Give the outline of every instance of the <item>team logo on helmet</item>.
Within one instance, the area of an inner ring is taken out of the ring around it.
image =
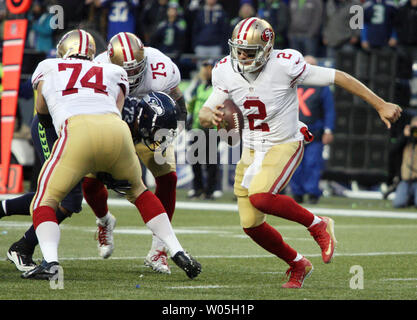
[[[273,37],[273,30],[269,28],[267,28],[262,32],[261,39],[266,42],[270,41]]]
[[[162,116],[165,112],[164,108],[160,105],[162,105],[162,102],[158,99],[155,97],[149,96],[149,95],[145,97],[144,98],[145,102],[149,105],[156,114],[158,116]]]

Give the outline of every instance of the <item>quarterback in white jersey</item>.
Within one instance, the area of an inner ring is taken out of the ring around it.
[[[167,56],[157,49],[150,47],[145,47],[140,39],[130,32],[120,32],[111,38],[108,45],[107,51],[98,55],[94,60],[103,64],[108,63],[119,65],[125,69],[128,75],[130,90],[130,96],[140,98],[152,92],[160,91],[169,95],[176,103],[178,120],[186,121],[186,112],[185,101],[179,86],[181,79],[180,71],[174,62]],[[176,164],[174,148],[171,144],[160,156],[161,150],[150,150],[143,142],[135,144],[136,151],[141,161],[151,172],[155,179],[156,187],[155,193],[166,209],[170,221],[175,211],[177,178],[176,173]],[[151,249],[145,259],[145,264],[158,272],[169,274],[170,270],[167,260],[165,244],[154,236],[153,237]],[[94,212],[99,211],[100,204],[92,200],[90,206]],[[167,160],[162,164],[155,160],[157,157]],[[86,196],[93,198],[93,193]]]
[[[224,100],[231,99],[241,109],[244,119],[242,156],[236,168],[234,192],[237,197],[241,225],[243,229],[257,244],[286,262],[289,266],[287,273],[291,276],[283,288],[300,288],[313,269],[312,263],[288,245],[276,229],[266,223],[266,214],[273,215],[300,223],[306,227],[320,247],[324,264],[331,262],[335,248],[334,221],[327,217],[319,217],[299,205],[291,198],[280,193],[285,187],[302,159],[305,142],[311,141],[311,135],[304,124],[298,120],[299,106],[296,86],[302,83],[307,85],[324,86],[335,84],[362,98],[376,109],[387,128],[401,116],[401,108],[397,105],[386,102],[353,77],[341,71],[307,64],[300,52],[291,49],[281,50],[273,50],[275,35],[269,23],[261,19],[252,17],[240,21],[236,26],[229,41],[230,55],[219,61],[212,74],[214,90],[199,113],[200,123],[206,127],[217,126],[222,120],[223,114],[222,110]]]
[[[213,85],[219,97],[230,98],[240,107],[244,117],[243,146],[253,149],[265,149],[281,143],[304,140],[304,136],[299,130],[306,125],[298,121],[298,102],[296,85],[302,82],[309,73],[310,66],[306,64],[301,54],[296,50],[274,50],[270,53],[272,58],[268,60],[264,68],[255,81],[251,82],[244,78],[240,73],[234,72],[230,55],[218,62],[213,70]]]

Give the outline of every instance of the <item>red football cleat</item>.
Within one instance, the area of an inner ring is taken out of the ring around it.
[[[323,220],[321,222],[309,228],[308,229],[315,240],[319,245],[321,249],[322,253],[322,260],[326,263],[330,263],[332,259],[336,243],[337,242],[334,233],[334,223],[333,219],[326,217],[319,217]]]
[[[289,281],[283,285],[282,284],[282,288],[301,288],[303,285],[304,280],[311,274],[314,268],[310,261],[304,257],[300,260],[292,263],[286,273],[287,276],[290,275]]]

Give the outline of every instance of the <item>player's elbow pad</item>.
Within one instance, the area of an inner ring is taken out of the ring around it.
[[[39,121],[44,128],[49,128],[53,127],[53,123],[52,118],[50,114],[41,114],[37,113]]]

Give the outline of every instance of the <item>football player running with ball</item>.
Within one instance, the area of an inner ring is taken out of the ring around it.
[[[103,63],[110,63],[120,66],[127,72],[131,97],[141,98],[151,92],[160,91],[168,94],[176,102],[178,121],[186,121],[186,109],[184,97],[178,86],[181,79],[180,71],[170,58],[155,48],[145,47],[139,38],[132,33],[122,32],[112,37],[109,42],[107,51],[100,54],[94,60]],[[171,144],[164,150],[137,140],[135,144],[136,151],[141,161],[151,172],[155,178],[156,187],[155,194],[160,200],[165,209],[169,219],[171,222],[174,213],[176,201],[176,190],[177,180],[174,148]],[[107,191],[103,183],[93,177],[86,177],[83,183],[83,193],[85,199],[101,222],[98,222],[99,232],[99,254],[105,258],[109,257],[113,251],[114,245],[111,234],[115,223],[115,218],[108,212],[107,203]],[[145,265],[150,267],[155,271],[162,273],[171,274],[170,268],[167,262],[167,248],[162,240],[153,234],[151,249],[145,259]],[[166,163],[162,164],[155,159],[164,159]],[[128,122],[125,116],[124,120]]]
[[[222,104],[227,99],[232,99],[241,110],[244,117],[243,138],[243,153],[237,165],[235,176],[234,192],[237,197],[241,225],[245,233],[260,246],[283,260],[290,266],[286,274],[291,276],[283,288],[301,288],[305,279],[314,270],[311,262],[283,241],[280,233],[265,221],[267,214],[283,218],[304,225],[321,248],[323,263],[329,263],[333,256],[336,243],[334,232],[334,221],[330,218],[317,216],[299,205],[290,197],[280,194],[289,181],[303,156],[304,144],[312,139],[305,125],[299,121],[298,114],[299,105],[297,95],[297,85],[327,86],[335,84],[358,96],[375,108],[381,119],[388,128],[400,117],[402,109],[397,105],[386,102],[353,77],[341,71],[307,64],[300,52],[291,49],[273,50],[275,34],[271,26],[264,20],[253,17],[240,21],[236,26],[229,41],[230,55],[219,61],[214,69],[212,75],[214,90],[201,110],[199,116],[201,124],[206,127],[216,126],[223,120]]]
[[[96,50],[94,38],[88,33],[81,29],[70,31],[63,36],[57,46],[57,58],[44,60],[37,67],[32,76],[32,86],[38,93],[35,107],[41,123],[52,117],[54,127],[59,136],[54,145],[51,155],[42,167],[38,180],[38,187],[31,204],[31,210],[34,226],[44,260],[40,265],[22,274],[23,278],[51,279],[58,271],[58,248],[60,237],[60,230],[55,212],[59,203],[87,173],[97,174],[104,171],[117,181],[127,181],[129,187],[126,191],[126,197],[138,210],[148,228],[166,244],[173,260],[192,279],[201,272],[201,265],[185,252],[175,235],[165,209],[157,197],[147,189],[142,180],[141,169],[132,140],[131,132],[128,125],[120,118],[125,99],[129,92],[129,84],[126,71],[117,65],[92,62]]]

